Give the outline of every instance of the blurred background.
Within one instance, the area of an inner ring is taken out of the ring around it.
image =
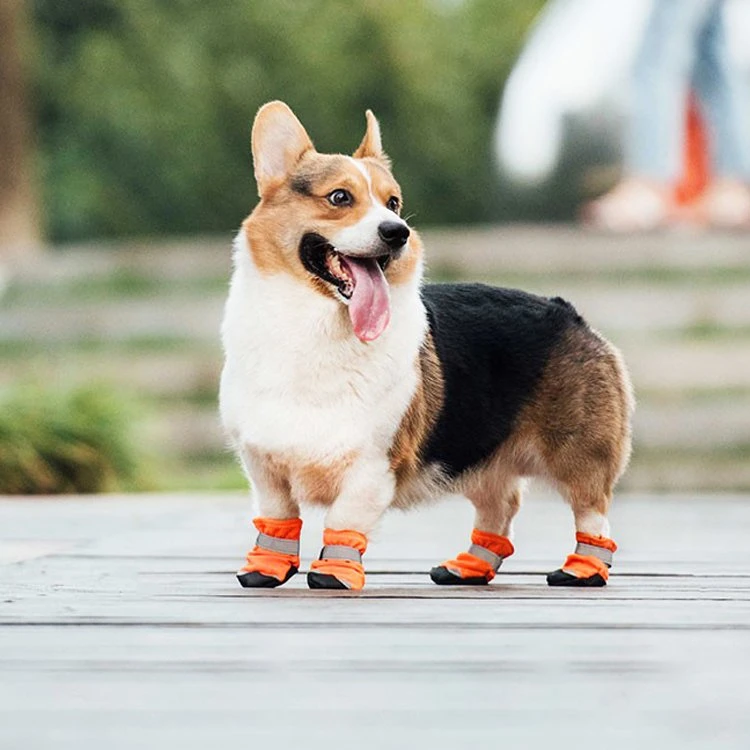
[[[633,464],[622,485],[630,489],[750,490],[750,240],[745,221],[741,175],[733,195],[734,225],[714,221],[716,204],[705,199],[711,185],[711,117],[681,91],[680,134],[672,138],[681,168],[657,194],[665,208],[650,225],[605,222],[595,196],[614,190],[628,177],[628,128],[639,101],[636,71],[654,7],[653,0],[427,0],[295,1],[101,0],[0,0],[0,493],[36,493],[115,490],[244,488],[245,482],[223,443],[215,410],[221,359],[218,330],[229,275],[231,238],[256,201],[248,143],[251,121],[260,104],[279,97],[292,106],[320,150],[352,152],[362,137],[366,107],[377,113],[411,221],[425,236],[431,280],[477,279],[567,297],[626,353],[639,397]],[[744,0],[717,3],[730,22],[720,48],[732,66],[734,85],[750,93],[750,13]],[[750,121],[738,113],[739,129],[750,134]],[[647,200],[637,193],[625,208]]]

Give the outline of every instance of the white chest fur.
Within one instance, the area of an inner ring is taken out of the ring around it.
[[[419,275],[411,282],[391,289],[391,323],[382,336],[372,343],[362,343],[353,335],[346,311],[339,302],[325,297],[285,274],[264,276],[255,267],[242,231],[235,242],[235,268],[222,327],[222,337],[226,359],[221,381],[220,406],[223,425],[237,447],[245,446],[316,462],[330,461],[350,452],[387,452],[417,385],[416,359],[427,325],[425,312],[418,293]]]

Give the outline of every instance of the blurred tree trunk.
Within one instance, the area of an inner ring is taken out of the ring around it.
[[[32,130],[32,124],[25,83],[24,48],[27,40],[25,24],[25,9],[23,0],[0,0],[0,247],[4,251],[28,253],[40,247],[40,237],[32,160],[30,150]]]

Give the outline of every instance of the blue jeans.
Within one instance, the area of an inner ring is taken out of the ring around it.
[[[729,60],[724,25],[722,0],[655,0],[635,66],[633,112],[625,159],[627,172],[664,182],[674,181],[681,175],[687,95],[691,87],[697,95],[708,131],[711,147],[712,170],[715,176],[750,179],[750,87]]]

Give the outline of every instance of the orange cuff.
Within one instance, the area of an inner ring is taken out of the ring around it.
[[[506,537],[488,532],[473,529],[471,537],[472,545],[469,552],[460,553],[456,558],[443,562],[442,566],[454,574],[464,579],[485,577],[488,582],[493,579],[503,559],[513,554],[514,548],[510,540]],[[490,553],[485,560],[481,550],[476,548],[482,548]]]
[[[365,583],[365,573],[362,563],[353,559],[332,556],[338,552],[346,554],[346,548],[350,548],[352,557],[364,554],[367,547],[367,538],[359,532],[352,530],[337,530],[325,528],[323,538],[324,545],[321,555],[321,559],[314,561],[311,565],[311,570],[333,576],[351,590],[361,590]]]
[[[580,532],[576,536],[577,545],[576,552],[568,556],[562,568],[563,571],[579,578],[590,578],[598,574],[606,581],[609,575],[609,568],[611,564],[612,555],[617,549],[616,543],[611,539],[604,537],[599,537]]]
[[[582,555],[574,553],[569,555],[562,567],[563,571],[578,578],[591,578],[598,573],[606,582],[609,574],[608,566],[602,561],[595,557],[590,555]]]
[[[257,517],[253,519],[253,523],[259,532],[278,538],[299,541],[301,535],[302,519],[298,518],[286,519],[276,519],[264,517]]]
[[[496,555],[503,558],[511,556],[515,551],[512,542],[507,537],[484,531],[473,529],[471,536],[472,543],[488,549]]]
[[[302,525],[302,520],[298,518],[290,519],[277,519],[258,517],[252,520],[259,532],[258,541],[252,550],[248,553],[246,564],[238,573],[258,572],[284,582],[292,567],[298,570],[300,563],[299,553],[286,552],[270,548],[274,544],[274,540],[282,543],[278,546],[284,546],[283,542],[299,542]]]
[[[605,537],[599,536],[598,537],[581,532],[576,532],[576,541],[581,544],[587,544],[608,550],[613,553],[617,550],[617,545],[613,540]]]

